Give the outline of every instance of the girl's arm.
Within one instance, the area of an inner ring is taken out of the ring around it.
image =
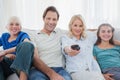
[[[114,44],[117,45],[119,45],[120,47],[120,41],[118,40],[114,40]]]

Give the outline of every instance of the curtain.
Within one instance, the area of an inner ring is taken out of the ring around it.
[[[120,4],[119,6],[120,0],[0,0],[0,25],[1,29],[4,29],[8,19],[11,17],[9,16],[17,16],[21,19],[23,28],[36,29],[41,29],[43,27],[43,23],[42,16],[44,10],[49,6],[55,6],[59,12],[60,14],[60,19],[59,19],[57,27],[64,29],[68,29],[68,25],[71,17],[76,14],[81,14],[85,20],[87,28],[98,28],[98,26],[102,23],[109,23],[115,27],[115,28],[119,28],[120,22],[120,15],[119,17],[120,11]]]

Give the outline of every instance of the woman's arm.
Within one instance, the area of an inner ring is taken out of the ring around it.
[[[13,47],[5,50],[0,51],[0,58],[4,56],[13,52],[15,52],[16,48],[17,47]],[[26,38],[22,41],[24,42],[25,41],[29,42],[31,41],[27,38]]]
[[[74,56],[78,54],[79,52],[80,54],[80,50],[74,50],[70,48],[72,47],[65,47],[64,50],[64,52],[70,56]]]
[[[15,52],[16,47],[14,47],[12,48],[0,51],[0,57],[4,56],[10,53]]]
[[[10,53],[15,52],[16,47],[14,47],[12,48],[0,51],[0,60],[2,60],[4,56],[5,56],[13,60],[15,57],[15,55],[14,54],[10,54]]]

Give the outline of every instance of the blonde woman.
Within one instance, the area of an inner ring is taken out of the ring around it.
[[[93,50],[93,45],[95,41],[90,38],[85,32],[86,30],[85,29],[86,27],[83,19],[81,15],[74,15],[71,19],[69,25],[69,33],[66,35],[62,37],[62,49],[66,59],[66,69],[71,75],[73,79],[74,80],[104,80],[103,76],[102,75],[98,65],[95,59],[94,59],[92,54]]]

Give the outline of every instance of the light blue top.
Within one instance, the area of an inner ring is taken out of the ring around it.
[[[101,70],[108,68],[116,67],[120,67],[120,46],[114,46],[113,48],[107,49],[101,49],[97,46],[94,46],[94,51],[93,49],[94,53],[93,54],[96,58],[100,66]]]
[[[93,39],[88,37],[84,39],[85,38],[80,38],[82,39],[78,40],[74,37],[71,38],[66,35],[62,37],[62,50],[65,56],[66,60],[66,69],[69,73],[78,71],[82,71],[83,69],[83,71],[87,70],[91,71],[95,70],[93,71],[100,71],[99,67],[96,61],[93,57],[93,52],[92,54],[93,50],[93,45],[95,41],[94,40],[96,39],[92,40]],[[80,53],[76,55],[71,57],[72,56],[67,55],[64,51],[64,49],[66,46],[70,46],[74,44],[78,44],[80,47]]]

